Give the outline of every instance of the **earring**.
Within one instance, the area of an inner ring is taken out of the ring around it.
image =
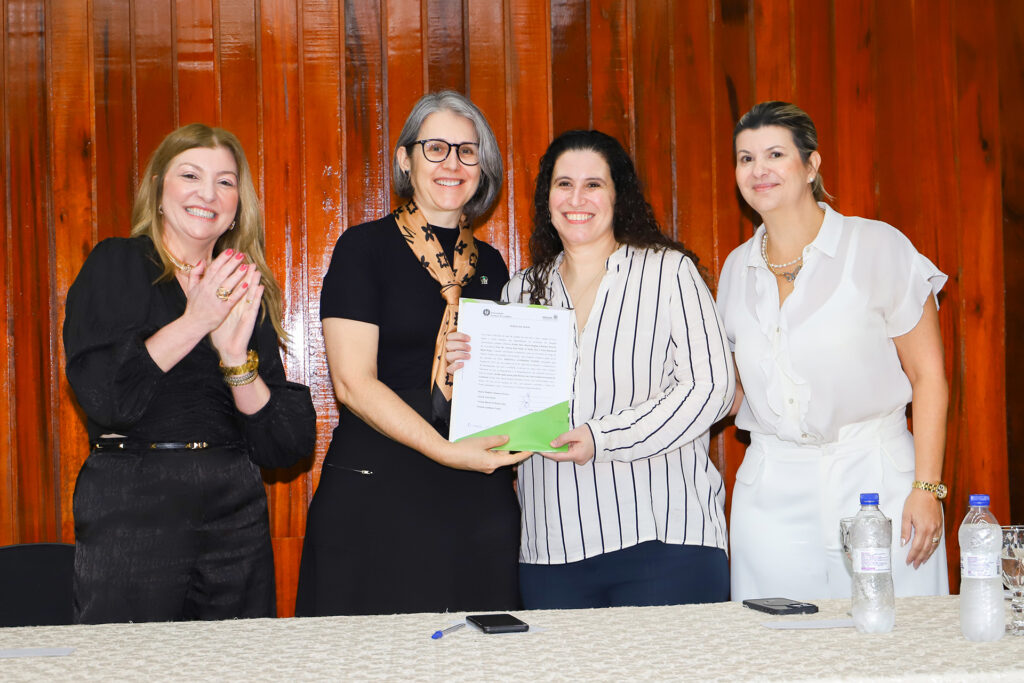
[[[164,212],[163,209],[162,205],[158,205],[158,214],[163,215]]]
[[[235,220],[233,220],[229,227],[229,230],[233,230],[236,227],[237,219]]]

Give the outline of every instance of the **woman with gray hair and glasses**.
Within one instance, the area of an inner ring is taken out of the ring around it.
[[[477,438],[451,443],[446,439],[452,384],[441,356],[446,335],[455,328],[459,296],[497,300],[509,276],[500,252],[473,237],[473,222],[490,208],[500,191],[503,163],[493,132],[479,109],[462,94],[446,91],[424,95],[413,108],[399,136],[393,156],[394,190],[406,202],[384,218],[347,229],[337,242],[322,291],[321,316],[331,380],[342,409],[309,511],[295,613],[302,616],[515,609],[518,605],[519,511],[513,488],[513,464],[529,455],[490,451],[507,441],[506,437]]]

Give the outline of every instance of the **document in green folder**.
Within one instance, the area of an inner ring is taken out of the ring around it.
[[[551,448],[550,441],[569,430],[569,402],[572,386],[573,365],[572,350],[572,310],[524,304],[511,304],[463,298],[460,302],[459,331],[471,335],[471,358],[455,373],[450,435],[451,442],[475,436],[508,435],[511,440],[501,450],[530,451],[566,451],[567,447]]]

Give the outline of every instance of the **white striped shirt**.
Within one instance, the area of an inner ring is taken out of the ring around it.
[[[727,548],[723,479],[708,457],[710,426],[729,412],[735,388],[733,367],[723,328],[712,297],[691,260],[678,251],[641,249],[622,245],[609,259],[584,330],[576,336],[574,388],[569,412],[572,426],[588,423],[595,438],[595,457],[583,467],[534,455],[519,466],[518,490],[522,512],[520,561],[535,564],[558,564],[572,562],[655,539],[668,543]],[[558,273],[560,254],[548,280],[547,304],[571,309],[568,293]],[[505,286],[503,301],[528,302],[530,296],[522,270]]]

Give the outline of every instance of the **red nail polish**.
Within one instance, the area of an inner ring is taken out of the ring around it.
[[[242,252],[238,252],[235,256],[236,259],[240,259],[244,258],[244,254]]]
[[[227,255],[231,255],[233,253],[233,249],[229,248],[225,250],[225,252]]]
[[[248,264],[243,264],[240,268],[239,270],[243,272],[247,270],[248,268]]]
[[[242,284],[242,288],[245,289],[249,286],[247,282],[245,282]]]

